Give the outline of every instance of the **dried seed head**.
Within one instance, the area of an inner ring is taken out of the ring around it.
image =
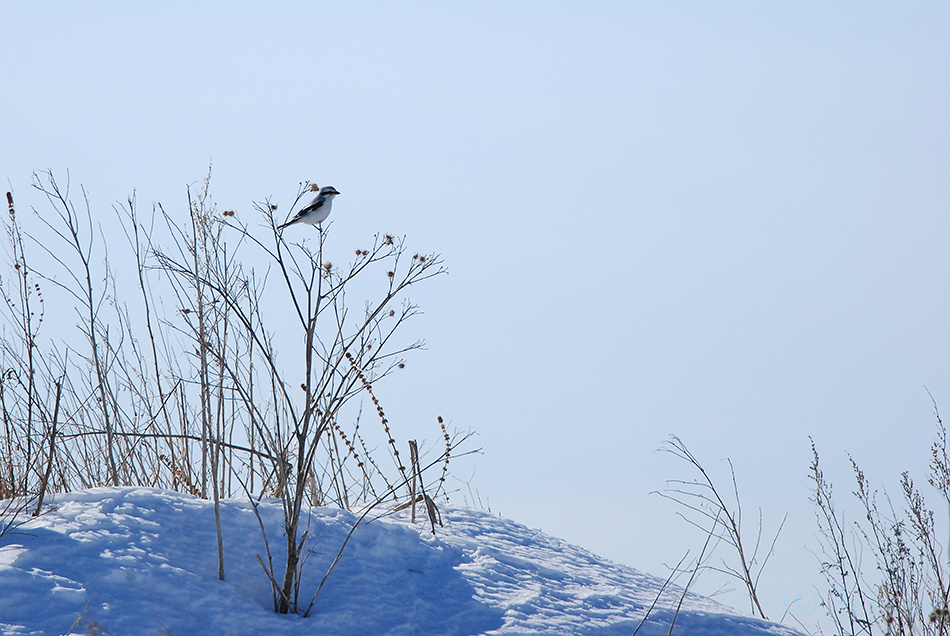
[[[404,369],[405,367],[405,363],[400,362],[398,365],[399,370],[400,369]]]
[[[235,212],[232,210],[227,210],[223,212],[223,216],[227,217],[231,217],[235,216]]]
[[[390,234],[386,234],[384,237],[384,243],[387,245],[392,245],[394,240],[394,236]]]
[[[319,187],[316,183],[311,183],[309,187],[309,190],[314,192],[319,191],[320,188]]]
[[[394,278],[395,273],[392,271],[388,271],[387,274],[388,277],[390,278]]]
[[[278,208],[277,204],[271,204],[270,206],[270,210],[272,211],[276,211]]]
[[[390,310],[388,315],[391,317],[393,317],[395,314],[394,310]]]

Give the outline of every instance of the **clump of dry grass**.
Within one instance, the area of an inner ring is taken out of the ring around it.
[[[816,507],[821,543],[821,569],[826,585],[824,604],[837,632],[851,635],[880,633],[906,636],[946,634],[950,628],[948,565],[946,561],[946,545],[938,537],[934,513],[908,471],[903,472],[900,481],[900,499],[895,501],[884,491],[877,490],[855,460],[850,458],[856,486],[853,494],[859,503],[860,515],[851,521],[835,501],[832,485],[823,472],[817,448],[813,440],[810,473],[814,486],[812,501]],[[948,456],[946,428],[934,403],[937,439],[932,443],[929,482],[940,494],[950,512],[950,463]]]
[[[196,189],[188,188],[188,209],[178,218],[159,205],[143,217],[134,197],[113,207],[113,217],[95,213],[86,192],[80,189],[82,206],[75,206],[69,183],[62,188],[50,172],[35,175],[34,188],[49,204],[30,219],[37,226],[25,231],[9,192],[6,224],[10,273],[0,277],[2,296],[0,361],[0,499],[40,501],[45,494],[104,485],[133,485],[165,488],[215,500],[245,495],[257,500],[266,495],[279,497],[284,505],[288,557],[282,573],[270,566],[278,612],[296,612],[306,533],[300,529],[306,503],[329,503],[354,510],[406,496],[407,470],[399,454],[390,423],[372,387],[404,364],[401,356],[423,345],[400,340],[400,327],[419,312],[407,298],[408,288],[445,272],[439,255],[408,255],[404,240],[389,234],[374,236],[372,248],[356,250],[354,262],[339,267],[323,257],[328,226],[306,235],[278,232],[274,214],[278,206],[268,200],[254,206],[267,228],[263,236],[243,222],[238,210],[219,212],[210,194],[210,172]],[[358,398],[365,393],[374,405],[393,467],[385,470],[359,428]],[[78,329],[68,324],[51,325],[43,307],[53,291],[59,319],[79,317]],[[454,442],[442,426],[446,447],[442,481]],[[226,576],[219,525],[219,576]],[[294,347],[288,357],[278,357],[278,343]],[[291,211],[313,184],[303,183]],[[361,312],[354,311],[350,296],[360,298]],[[351,435],[340,422],[356,421]],[[125,245],[105,237],[125,236]]]

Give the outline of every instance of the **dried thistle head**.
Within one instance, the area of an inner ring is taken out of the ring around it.
[[[224,217],[231,217],[235,216],[235,211],[231,210],[227,210],[222,213]]]
[[[384,244],[387,245],[393,245],[394,239],[393,235],[389,234],[384,235]]]
[[[394,278],[395,274],[393,271],[389,271],[388,270],[387,275],[389,278]]]
[[[332,262],[326,261],[323,265],[324,270],[328,273],[332,270]]]
[[[394,317],[395,313],[395,311],[391,309],[388,313],[389,317]]]
[[[405,363],[401,362],[397,365],[399,369],[404,369],[405,367]]]
[[[276,204],[270,204],[269,208],[270,208],[271,211],[275,211],[278,209],[278,205]]]
[[[314,183],[310,183],[309,190],[313,192],[319,191],[320,188],[319,188],[318,184]]]

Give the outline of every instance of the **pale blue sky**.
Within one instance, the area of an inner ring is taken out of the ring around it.
[[[810,435],[816,439],[843,498],[847,492],[846,449],[883,485],[908,468],[924,478],[933,421],[925,384],[950,413],[950,6],[945,3],[635,3],[283,3],[278,8],[241,3],[117,3],[6,5],[0,13],[0,177],[13,186],[21,206],[40,203],[29,189],[31,171],[48,167],[84,185],[103,215],[135,189],[140,203],[184,207],[184,185],[200,180],[213,160],[213,194],[221,205],[251,216],[251,202],[269,196],[287,205],[303,179],[338,187],[332,227],[342,257],[377,230],[407,235],[412,250],[442,252],[451,273],[414,295],[426,313],[413,327],[430,345],[399,378],[377,390],[391,418],[410,436],[430,436],[436,414],[479,433],[486,454],[455,467],[499,513],[657,575],[701,540],[676,517],[670,504],[648,493],[684,471],[655,448],[675,432],[713,468],[732,457],[750,520],[761,504],[769,528],[788,510],[789,521],[763,583],[768,613],[780,616],[784,595],[818,580],[807,474]]]

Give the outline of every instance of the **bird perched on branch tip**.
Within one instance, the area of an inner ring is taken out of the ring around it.
[[[333,198],[340,194],[333,186],[325,186],[320,188],[318,194],[308,205],[303,208],[289,221],[277,227],[277,230],[281,230],[291,225],[298,223],[306,223],[312,225],[316,225],[322,223],[330,214]]]

